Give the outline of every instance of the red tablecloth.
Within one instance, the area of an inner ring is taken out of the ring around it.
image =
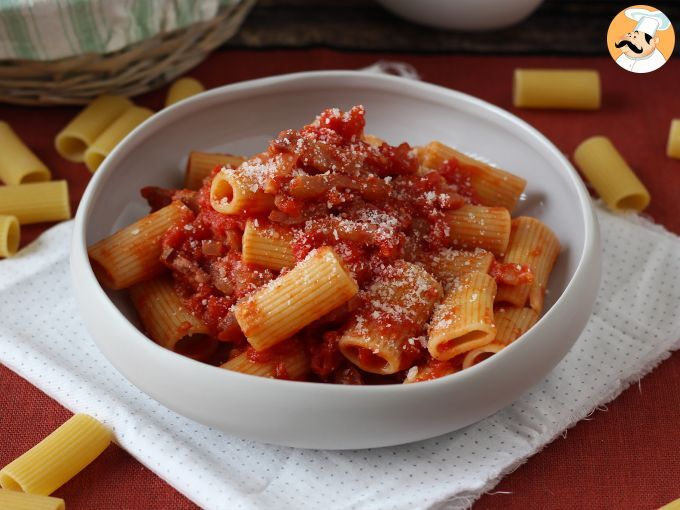
[[[670,230],[680,234],[680,161],[667,159],[665,148],[671,118],[680,116],[680,102],[677,87],[680,82],[680,61],[673,61],[651,75],[633,75],[622,70],[608,58],[480,57],[437,55],[346,53],[327,50],[296,51],[223,51],[215,54],[191,73],[209,87],[286,72],[322,69],[356,69],[384,58],[412,63],[425,80],[469,93],[508,109],[539,129],[568,155],[580,141],[591,135],[604,134],[611,138],[649,189],[653,200],[646,213]],[[474,509],[577,508],[600,509],[652,509],[680,496],[680,354],[676,353],[639,384],[627,390],[605,409],[584,420],[499,483],[492,493],[481,498]],[[100,458],[55,494],[66,499],[68,509],[89,508],[111,509],[132,508],[196,508],[189,501],[116,446],[111,446]],[[522,111],[511,107],[512,70],[516,67],[586,67],[599,69],[603,85],[603,108],[597,112]],[[67,419],[72,414],[6,368],[0,365],[0,466],[11,461]],[[52,148],[55,134],[77,112],[76,108],[32,108],[1,105],[0,114],[52,170],[55,179],[68,179],[74,211],[90,175],[84,166],[63,161]],[[139,97],[137,102],[157,110],[162,106],[165,90]],[[45,225],[23,227],[24,244],[46,229]]]

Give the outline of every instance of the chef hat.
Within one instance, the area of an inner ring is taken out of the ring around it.
[[[625,10],[625,16],[638,22],[634,30],[645,33],[652,37],[656,34],[657,30],[667,30],[670,26],[670,20],[660,11],[652,11],[642,8],[633,8]]]

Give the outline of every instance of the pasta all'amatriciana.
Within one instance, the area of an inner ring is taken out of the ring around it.
[[[540,316],[550,273],[560,250],[556,235],[536,218],[511,216],[527,183],[521,177],[474,159],[438,141],[422,147],[392,145],[375,136],[364,134],[364,108],[356,105],[349,110],[327,109],[306,127],[283,131],[260,153],[250,157],[194,151],[189,155],[184,189],[143,188],[142,193],[151,206],[151,215],[90,246],[89,255],[102,284],[113,289],[128,289],[147,334],[160,346],[227,370],[264,377],[342,384],[416,383],[457,373],[506,348],[533,326]]]

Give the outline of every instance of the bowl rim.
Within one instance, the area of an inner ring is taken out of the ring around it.
[[[521,142],[541,148],[541,154],[552,156],[562,171],[567,175],[577,194],[584,228],[584,243],[578,263],[564,290],[548,311],[543,314],[532,328],[534,335],[540,334],[540,325],[562,311],[567,296],[572,292],[580,275],[586,271],[586,264],[597,263],[599,250],[599,231],[593,206],[585,186],[575,169],[558,148],[539,131],[515,115],[493,104],[465,93],[430,83],[384,74],[353,70],[296,72],[234,83],[208,90],[157,112],[127,135],[113,150],[95,173],[82,196],[75,218],[71,254],[71,266],[76,286],[95,285],[98,301],[108,308],[100,313],[112,316],[124,323],[129,334],[136,335],[140,348],[156,358],[158,363],[172,365],[193,371],[197,377],[201,372],[212,377],[221,377],[221,381],[258,386],[262,389],[284,388],[288,391],[301,392],[315,392],[322,388],[330,394],[339,396],[372,394],[390,397],[400,394],[424,392],[479,376],[482,372],[491,371],[508,354],[529,339],[524,338],[512,343],[495,355],[469,368],[441,378],[419,382],[415,384],[346,385],[272,379],[231,371],[197,361],[161,347],[137,329],[109,298],[95,276],[88,258],[85,235],[91,210],[105,181],[124,157],[163,126],[191,115],[192,110],[205,108],[214,103],[221,103],[226,95],[229,102],[236,100],[239,95],[255,96],[269,88],[293,85],[298,89],[313,88],[315,82],[333,79],[336,86],[341,79],[349,87],[355,86],[399,93],[406,88],[422,93],[422,100],[453,101],[459,109],[473,110],[474,115],[486,118],[498,118],[524,132],[527,139]],[[75,265],[87,268],[75,277]],[[97,339],[91,338],[100,349]]]

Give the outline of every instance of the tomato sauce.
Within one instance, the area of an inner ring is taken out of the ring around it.
[[[155,209],[175,200],[182,200],[194,212],[163,236],[161,261],[172,271],[176,289],[190,311],[205,322],[212,337],[220,342],[220,362],[225,357],[223,346],[230,346],[229,357],[245,351],[249,360],[275,363],[275,377],[289,378],[286,368],[281,360],[287,349],[306,349],[311,359],[311,380],[347,384],[403,381],[405,372],[379,380],[349,363],[339,351],[338,342],[346,321],[320,321],[300,331],[294,341],[285,341],[260,353],[249,346],[235,319],[233,307],[237,302],[278,276],[280,272],[249,265],[241,261],[241,239],[247,220],[285,226],[293,233],[292,248],[296,260],[302,260],[313,250],[322,246],[332,246],[361,287],[365,288],[384,268],[401,259],[416,262],[425,254],[446,246],[450,233],[445,214],[466,204],[478,204],[479,200],[470,182],[475,169],[452,159],[445,162],[440,169],[421,169],[415,150],[406,143],[394,146],[388,144],[372,145],[363,140],[365,122],[363,106],[355,106],[345,113],[335,109],[326,110],[311,124],[299,130],[284,130],[270,144],[267,151],[257,156],[261,161],[279,161],[274,175],[268,175],[262,189],[275,194],[273,211],[257,215],[226,215],[213,210],[210,200],[210,186],[217,167],[199,191],[146,189],[143,193]],[[403,344],[401,371],[426,362],[433,377],[451,372],[451,365],[431,360],[422,341],[410,341]],[[532,282],[531,272],[524,266],[495,263],[491,274],[500,282],[514,284]],[[381,326],[387,332],[392,328],[406,329],[415,338],[426,334],[425,325],[385,322]]]

